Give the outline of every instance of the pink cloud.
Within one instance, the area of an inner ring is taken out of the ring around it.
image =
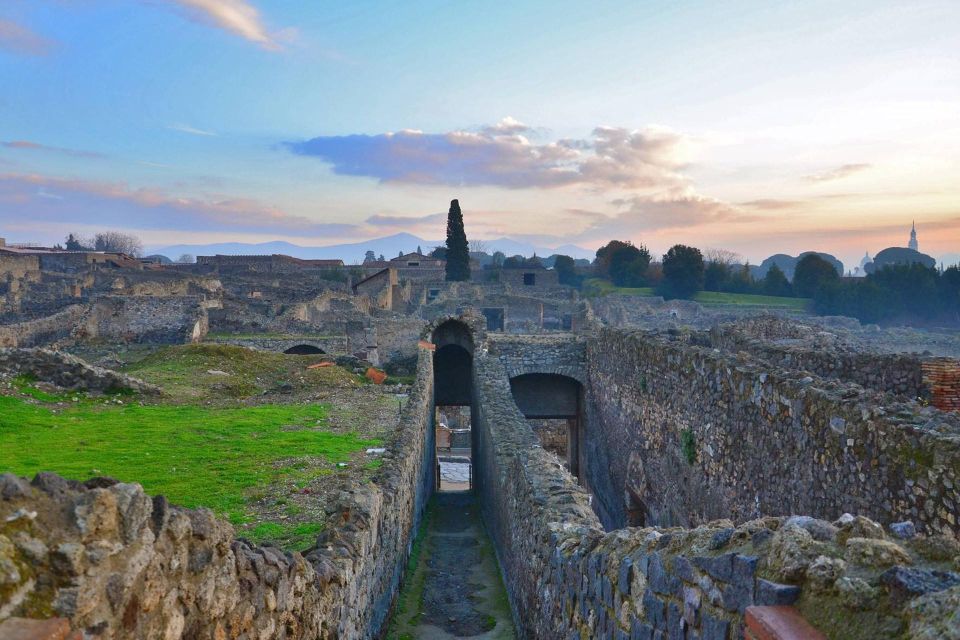
[[[0,19],[0,50],[5,50],[16,54],[34,56],[40,56],[47,55],[54,48],[55,42],[37,34],[28,28],[12,21]]]

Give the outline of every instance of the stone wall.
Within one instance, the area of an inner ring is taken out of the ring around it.
[[[346,639],[379,637],[393,601],[426,503],[433,488],[432,445],[432,358],[425,352],[396,434],[387,446],[383,464],[370,485],[342,492],[329,511],[326,528],[310,551],[290,554],[235,539],[233,528],[204,509],[188,510],[169,505],[163,497],[149,498],[137,484],[119,484],[103,478],[80,484],[49,474],[37,474],[32,483],[8,474],[0,477],[0,620],[12,616],[34,617],[63,616],[93,639],[213,638]]]
[[[87,311],[87,307],[83,305],[73,305],[59,312],[43,318],[12,324],[0,325],[0,347],[31,347],[46,344],[69,337],[74,328],[82,319]]]
[[[78,328],[75,335],[81,339],[95,339],[142,343],[179,344],[202,341],[208,330],[208,318],[204,296],[102,296],[95,301],[83,325]]]
[[[605,532],[590,506],[590,496],[563,470],[559,460],[539,447],[532,432],[513,402],[503,363],[481,352],[475,360],[475,483],[487,527],[493,537],[520,637],[549,640],[691,638],[702,640],[732,640],[743,636],[743,614],[749,605],[794,605],[827,636],[871,640],[883,637],[943,638],[960,601],[960,574],[944,568],[957,568],[960,545],[952,536],[917,537],[910,523],[899,523],[888,532],[867,518],[844,515],[833,523],[804,516],[754,519],[735,527],[731,520],[717,520],[695,528],[629,528]]]
[[[0,374],[12,377],[21,376],[28,376],[38,381],[49,383],[61,388],[73,391],[83,391],[99,393],[110,393],[128,390],[142,393],[159,394],[161,389],[141,380],[106,369],[92,366],[76,357],[66,353],[44,349],[14,349],[0,348]]]
[[[905,399],[928,398],[931,390],[924,378],[923,365],[925,358],[917,354],[895,353],[875,353],[844,344],[838,334],[776,316],[760,316],[729,325],[715,326],[709,333],[710,346],[735,353],[743,352],[781,368],[809,372],[821,377],[855,383],[868,389],[895,394]]]
[[[809,514],[831,519],[845,512],[860,513],[884,523],[913,519],[919,529],[930,532],[960,532],[956,509],[960,501],[960,424],[959,416],[915,403],[900,403],[856,385],[796,373],[688,343],[680,336],[604,329],[588,342],[589,394],[599,415],[589,417],[583,445],[594,465],[585,470],[593,490],[614,523],[638,522],[692,526],[724,516],[739,521],[763,515]]]

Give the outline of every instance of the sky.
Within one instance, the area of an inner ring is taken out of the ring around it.
[[[657,255],[677,243],[735,251],[755,264],[772,253],[831,252],[852,267],[866,251],[906,245],[911,221],[916,220],[921,250],[937,257],[960,251],[960,2],[951,1],[783,2],[442,1],[162,0],[1,0],[0,5],[0,235],[14,242],[54,243],[70,232],[88,234],[111,228],[137,234],[149,246],[182,243],[289,241],[305,245],[339,244],[403,232],[442,239],[449,200],[459,198],[470,239],[509,237],[551,247],[572,243],[592,250],[614,238],[646,245]]]

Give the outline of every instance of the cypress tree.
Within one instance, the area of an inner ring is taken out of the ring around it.
[[[469,249],[464,227],[463,219],[458,200],[454,199],[451,203],[448,215],[446,237],[447,252],[446,257],[446,281],[468,281],[470,277]]]

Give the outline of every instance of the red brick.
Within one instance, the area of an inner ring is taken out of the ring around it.
[[[69,620],[57,618],[40,620],[21,618],[9,618],[0,624],[0,639],[5,640],[71,640],[78,636],[71,634]]]
[[[797,609],[791,606],[751,606],[746,609],[745,621],[746,625],[744,637],[748,640],[826,640],[825,636],[809,624],[800,614]]]

